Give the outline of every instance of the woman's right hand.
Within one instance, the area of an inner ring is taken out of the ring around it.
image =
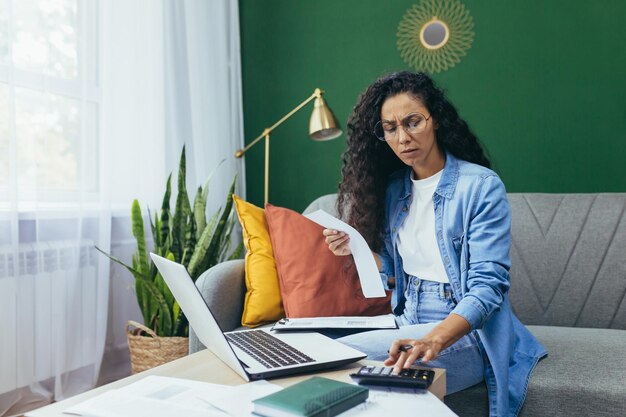
[[[331,251],[337,256],[346,256],[352,254],[348,244],[349,240],[349,235],[345,234],[347,233],[331,229],[324,229],[323,234],[325,237],[325,241]]]

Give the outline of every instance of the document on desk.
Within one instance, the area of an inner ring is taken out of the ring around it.
[[[208,400],[211,404],[225,412],[230,416],[237,417],[258,417],[252,412],[253,408],[252,401],[279,391],[284,388],[268,382],[264,380],[259,380],[249,383],[231,387],[223,394],[219,396],[214,396]]]
[[[275,323],[272,329],[282,331],[312,329],[396,329],[397,325],[393,314],[373,316],[345,316],[323,317],[301,318],[288,318],[282,319]]]
[[[161,417],[179,415],[184,415],[190,417],[199,417],[203,416],[212,417],[225,417],[224,413],[209,403],[204,399],[221,395],[227,387],[216,384],[205,383],[175,378],[156,376],[149,376],[124,387],[108,391],[98,396],[73,406],[63,411],[64,413],[82,416],[97,417],[124,417],[128,416],[141,417]]]
[[[236,386],[229,386],[162,376],[151,375],[121,388],[111,390],[64,410],[64,414],[88,417],[170,417],[174,416],[195,417],[254,417],[252,402],[258,398],[280,391],[281,387],[262,380]],[[398,415],[411,415],[416,412],[431,417],[452,417],[457,416],[433,394],[425,390],[379,387],[368,387],[370,391],[368,401],[338,415],[342,417],[374,417]]]
[[[459,417],[452,411],[445,404],[429,391],[425,390],[381,387],[374,387],[370,386],[369,398],[363,403],[339,415],[339,417],[370,417],[391,416],[398,415],[403,416],[416,415],[434,417]]]
[[[367,298],[385,297],[386,296],[377,265],[373,255],[367,243],[361,234],[355,229],[346,223],[322,210],[318,210],[304,216],[326,228],[345,232],[350,237],[349,244],[355,263],[359,277],[363,294]]]
[[[252,400],[279,391],[281,387],[271,384],[266,381],[259,381],[234,387],[203,382],[160,376],[149,376],[122,388],[110,390],[98,396],[73,406],[63,411],[67,414],[89,417],[169,417],[174,416],[197,417],[212,417],[245,416],[252,415]]]

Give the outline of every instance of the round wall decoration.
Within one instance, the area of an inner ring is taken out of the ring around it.
[[[431,73],[445,71],[457,64],[470,48],[474,40],[473,19],[463,4],[458,0],[423,0],[418,4],[414,5],[406,11],[398,26],[397,41],[397,46],[404,61],[414,69]]]

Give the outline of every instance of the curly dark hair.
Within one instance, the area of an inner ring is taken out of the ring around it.
[[[466,122],[460,118],[456,109],[446,98],[443,91],[436,86],[427,74],[404,71],[383,76],[370,85],[359,97],[347,124],[347,150],[343,153],[342,179],[338,187],[337,210],[340,216],[361,233],[374,251],[378,251],[382,247],[384,226],[384,209],[385,193],[389,175],[395,171],[406,166],[386,143],[377,139],[374,133],[374,126],[380,119],[382,106],[386,99],[401,93],[409,93],[421,101],[438,124],[436,139],[439,148],[444,152],[449,152],[458,158],[490,168],[491,164],[478,140],[470,130]]]

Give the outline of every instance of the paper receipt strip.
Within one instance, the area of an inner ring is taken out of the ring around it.
[[[385,297],[386,296],[375,259],[366,241],[358,231],[346,223],[336,218],[321,209],[304,216],[326,228],[344,232],[350,236],[349,244],[355,263],[359,277],[363,294],[367,298]]]

